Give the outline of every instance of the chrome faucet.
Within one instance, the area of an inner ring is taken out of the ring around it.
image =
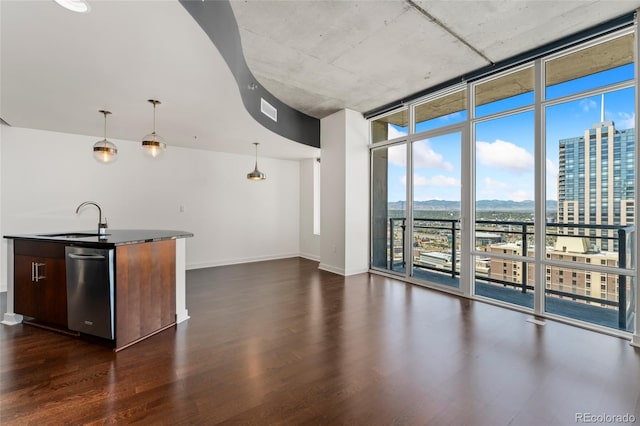
[[[91,201],[85,201],[78,206],[76,210],[76,214],[78,214],[81,208],[87,205],[93,205],[97,208],[99,213],[98,232],[101,236],[102,235],[106,234],[106,229],[108,226],[105,216],[104,220],[104,224],[103,221],[102,214],[102,210],[100,206],[96,203]]]

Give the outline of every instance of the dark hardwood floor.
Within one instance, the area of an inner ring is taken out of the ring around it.
[[[318,270],[315,262],[297,258],[189,271],[187,275],[187,304],[191,319],[118,353],[89,342],[26,325],[0,326],[0,424],[218,424],[332,424],[523,425],[575,425],[577,412],[608,416],[631,414],[640,424],[640,351],[630,346],[628,341],[549,321],[544,327],[527,322],[528,315],[432,291],[376,275],[363,274],[346,278]]]

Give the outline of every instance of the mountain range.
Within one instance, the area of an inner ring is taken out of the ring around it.
[[[476,211],[500,211],[523,212],[530,212],[534,210],[535,205],[533,200],[516,201],[510,200],[478,200],[476,203]],[[432,200],[414,201],[413,206],[415,210],[428,210],[433,211],[460,210],[460,201]],[[404,210],[406,202],[402,201],[388,202],[388,208],[391,210]],[[546,200],[546,208],[547,212],[557,211],[557,201],[553,200]]]

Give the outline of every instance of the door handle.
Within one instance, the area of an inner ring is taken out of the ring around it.
[[[68,256],[73,259],[88,260],[104,260],[106,256],[91,254],[82,254],[68,253]]]
[[[46,275],[40,275],[40,267],[42,266],[46,266],[46,264],[44,263],[33,263],[34,267],[34,280],[36,283],[40,281],[38,280],[46,279]],[[46,274],[46,269],[45,272]]]

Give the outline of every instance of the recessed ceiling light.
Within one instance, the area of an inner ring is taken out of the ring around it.
[[[53,0],[58,4],[63,7],[74,12],[82,13],[86,13],[90,11],[89,4],[84,0]]]

